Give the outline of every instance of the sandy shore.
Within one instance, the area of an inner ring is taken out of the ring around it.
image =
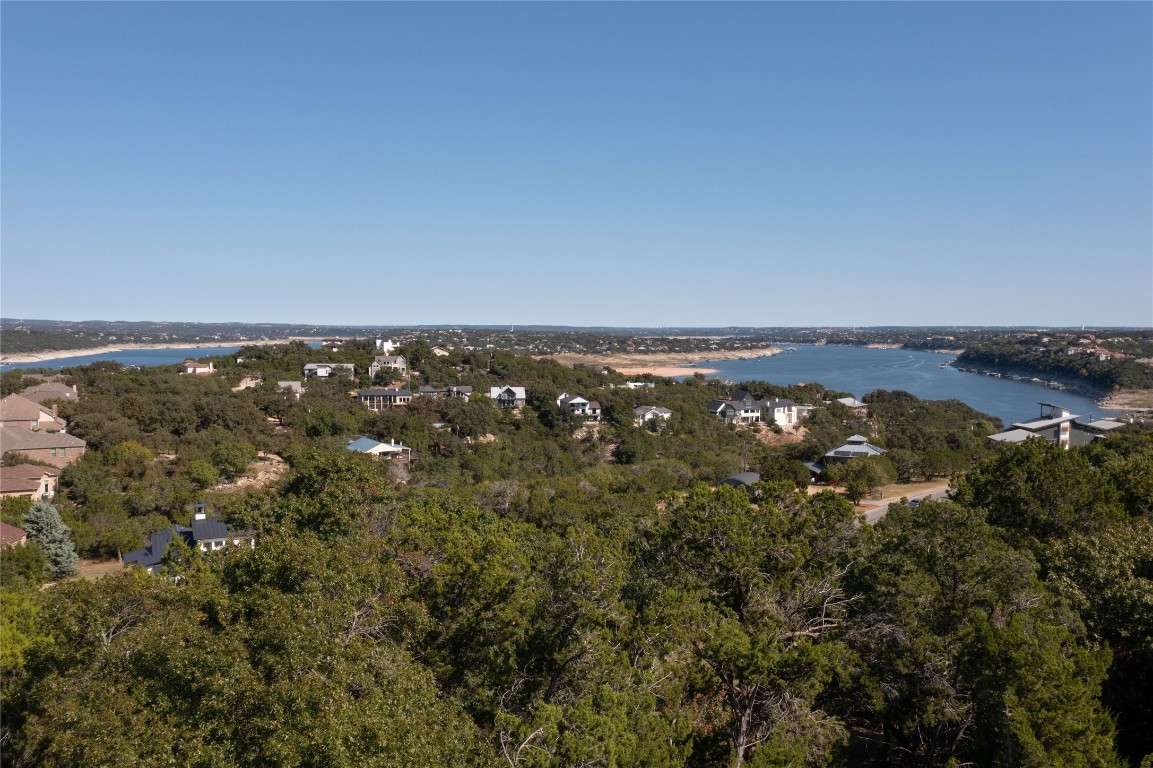
[[[67,358],[118,352],[135,349],[159,349],[212,348],[230,346],[261,345],[284,343],[291,341],[303,341],[307,342],[322,341],[320,337],[295,337],[284,339],[230,340],[208,342],[132,343],[82,349],[56,350],[34,353],[0,354],[0,363],[31,363],[52,361]]]
[[[776,354],[782,351],[774,346],[747,350],[720,350],[711,352],[607,354],[602,355],[566,354],[543,356],[537,359],[553,359],[567,365],[608,366],[625,375],[636,375],[649,374],[662,377],[676,377],[699,373],[706,374],[717,373],[716,369],[695,365],[704,360],[728,360],[757,358]]]
[[[1114,393],[1097,401],[1099,407],[1110,410],[1131,411],[1153,409],[1153,389],[1126,389]]]

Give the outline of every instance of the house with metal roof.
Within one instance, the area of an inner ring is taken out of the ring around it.
[[[860,435],[854,435],[847,439],[846,443],[825,453],[823,457],[825,465],[840,463],[846,463],[855,458],[884,455],[886,450],[870,443],[867,438]]]
[[[1006,444],[1020,443],[1030,438],[1042,438],[1056,443],[1064,449],[1087,444],[1106,435],[1113,430],[1125,425],[1121,422],[1106,420],[1097,420],[1086,422],[1078,422],[1079,417],[1063,406],[1050,403],[1038,403],[1041,407],[1042,411],[1039,417],[1025,421],[1012,423],[1013,429],[992,435],[988,439],[995,442]]]
[[[123,556],[125,564],[137,565],[152,573],[157,573],[163,570],[163,559],[175,537],[180,537],[186,545],[203,553],[213,552],[229,547],[246,546],[250,548],[255,547],[255,537],[252,531],[230,531],[222,521],[207,515],[203,504],[197,504],[189,526],[173,525],[168,528],[152,533],[148,545]]]
[[[858,400],[855,398],[850,396],[850,397],[839,398],[835,401],[853,410],[860,410],[867,409],[867,404]]]
[[[411,401],[413,394],[409,389],[384,388],[362,389],[357,391],[356,395],[360,403],[370,410],[379,411],[387,408],[407,406]]]
[[[523,407],[527,402],[526,388],[522,386],[501,386],[499,387],[490,387],[489,397],[497,401],[498,405],[503,408],[516,408]]]
[[[673,414],[672,410],[659,406],[645,405],[634,408],[634,422],[636,426],[641,426],[649,421],[656,419],[663,421],[668,421]]]
[[[461,385],[459,386],[450,386],[446,388],[444,393],[447,397],[460,398],[468,401],[473,392],[473,386]]]
[[[350,451],[402,461],[411,461],[412,449],[396,440],[391,440],[387,443],[375,440],[366,436],[359,436],[346,445],[346,449]]]
[[[746,471],[728,477],[718,482],[716,486],[726,485],[741,488],[748,490],[761,479],[759,473],[750,471]]]

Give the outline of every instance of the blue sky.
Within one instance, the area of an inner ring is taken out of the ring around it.
[[[4,317],[377,324],[462,323],[685,326],[946,324],[1153,325],[1153,3],[24,3],[2,6],[0,154],[0,312]]]

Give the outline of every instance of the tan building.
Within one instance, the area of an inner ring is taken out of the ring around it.
[[[19,464],[17,465],[0,467],[0,497],[28,497],[34,502],[44,499],[49,500],[53,498],[58,490],[59,470],[36,465]]]
[[[69,386],[59,382],[46,382],[24,389],[20,394],[31,401],[41,404],[49,400],[56,400],[72,402],[76,402],[80,399],[76,385]]]
[[[67,466],[83,455],[86,449],[86,441],[62,432],[44,432],[5,426],[0,429],[0,455],[15,451],[31,459],[44,462],[60,468]]]
[[[0,522],[0,546],[4,547],[17,546],[24,546],[27,540],[25,531],[21,528]]]
[[[66,422],[58,416],[56,405],[47,408],[32,400],[17,394],[11,394],[0,400],[0,427],[15,427],[30,430],[55,431],[61,431],[67,426]]]

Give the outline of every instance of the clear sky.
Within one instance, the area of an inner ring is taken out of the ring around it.
[[[395,325],[453,323],[683,326],[948,324],[1153,325],[1153,3],[2,3],[0,163],[0,315],[27,318],[282,322]]]

